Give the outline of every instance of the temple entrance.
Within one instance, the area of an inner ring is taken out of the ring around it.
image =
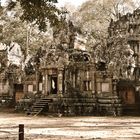
[[[57,94],[57,77],[55,76],[51,76],[51,93],[53,94]]]
[[[136,104],[136,99],[135,95],[136,97],[135,91],[135,87],[132,81],[127,81],[123,80],[119,82],[117,86],[117,91],[119,95],[119,98],[120,96],[122,100],[122,104],[125,105],[129,105]]]
[[[128,104],[126,105],[130,104],[129,105],[131,104],[135,104],[135,93],[134,88],[126,87],[128,88],[125,88],[119,92],[119,95],[122,99],[123,104],[126,104],[124,105]]]
[[[50,75],[48,78],[49,85],[48,83],[49,87],[47,88],[49,89],[49,93],[52,94],[57,94],[58,89],[57,84],[57,76],[55,75]]]
[[[122,100],[122,111],[123,115],[136,115],[140,113],[139,110],[139,105],[137,104],[136,97],[135,85],[133,83],[135,82],[127,81],[121,81],[120,83],[119,81],[118,88],[118,92],[119,96]]]
[[[16,102],[24,97],[23,86],[22,84],[14,84],[14,98],[15,102]]]

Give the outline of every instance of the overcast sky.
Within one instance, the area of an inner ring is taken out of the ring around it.
[[[83,2],[88,1],[86,0],[58,0],[58,4],[62,6],[66,5],[65,4],[65,3],[69,3],[76,6],[76,7],[81,5]]]
[[[80,5],[87,0],[58,0],[58,5],[63,7],[65,4],[65,3],[69,3],[75,6],[76,7]],[[10,0],[0,0],[2,4],[6,5],[7,4],[3,4],[6,3]],[[11,1],[15,1],[17,0],[13,0]]]

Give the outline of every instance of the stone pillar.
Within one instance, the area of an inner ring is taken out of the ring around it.
[[[138,57],[138,65],[140,65],[140,40],[138,43],[138,50],[139,48]]]
[[[46,71],[44,76],[45,82],[44,86],[45,84],[45,93],[47,96],[48,92],[48,75]]]
[[[68,69],[65,69],[64,78],[65,76],[64,81],[65,86],[64,89],[65,94],[67,91],[67,81],[69,77],[70,79],[68,71],[66,70]]]
[[[90,72],[89,68],[86,72],[86,79],[89,79],[90,75],[90,74],[89,70]]]
[[[63,88],[63,69],[59,69],[58,72],[58,82],[57,80],[58,88],[58,94],[62,94]]]
[[[77,82],[76,82],[78,86],[80,83],[80,70],[78,70],[77,75]]]
[[[99,80],[97,83],[97,94],[101,94],[101,82]]]
[[[85,77],[84,73],[85,75],[83,68],[81,71],[80,77],[81,75],[80,84],[81,82],[80,87],[81,88],[79,89],[84,90],[84,83]]]
[[[116,96],[117,96],[117,87],[116,89],[117,84],[117,80],[115,78],[113,81],[113,95]]]
[[[40,75],[39,70],[39,66],[37,64],[35,72],[36,82],[36,91],[38,94],[39,90],[39,73]]]
[[[28,94],[28,89],[27,84],[24,83],[23,90],[24,94]]]
[[[96,73],[96,90],[98,95],[101,94],[102,90],[101,89],[101,84],[102,78],[100,73]]]
[[[42,93],[44,96],[46,92],[45,91],[45,74],[43,72],[42,83]]]
[[[75,82],[76,77],[75,79],[75,74],[74,72],[72,76],[73,78],[72,77],[73,81],[72,79],[73,86],[75,89],[75,84],[76,80]]]
[[[113,91],[113,86],[112,77],[109,77],[109,91],[112,95]]]
[[[14,95],[14,84],[12,79],[10,79],[9,82],[9,95],[12,96]]]
[[[92,69],[91,72],[91,78],[92,76],[91,81],[91,86],[92,94],[95,94],[96,89],[94,88],[96,87],[95,83],[96,85],[95,80],[95,73]]]

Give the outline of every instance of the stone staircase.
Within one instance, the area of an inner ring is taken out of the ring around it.
[[[38,100],[32,105],[27,114],[32,116],[36,116],[40,114],[41,114],[41,112],[45,109],[43,108],[47,108],[49,103],[53,102],[53,99],[46,98],[42,98]]]

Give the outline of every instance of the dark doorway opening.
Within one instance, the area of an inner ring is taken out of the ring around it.
[[[14,84],[14,98],[15,102],[16,102],[24,97],[23,86],[23,84]]]
[[[53,94],[57,94],[57,89],[58,91],[57,84],[57,77],[55,76],[51,76],[51,93]]]

